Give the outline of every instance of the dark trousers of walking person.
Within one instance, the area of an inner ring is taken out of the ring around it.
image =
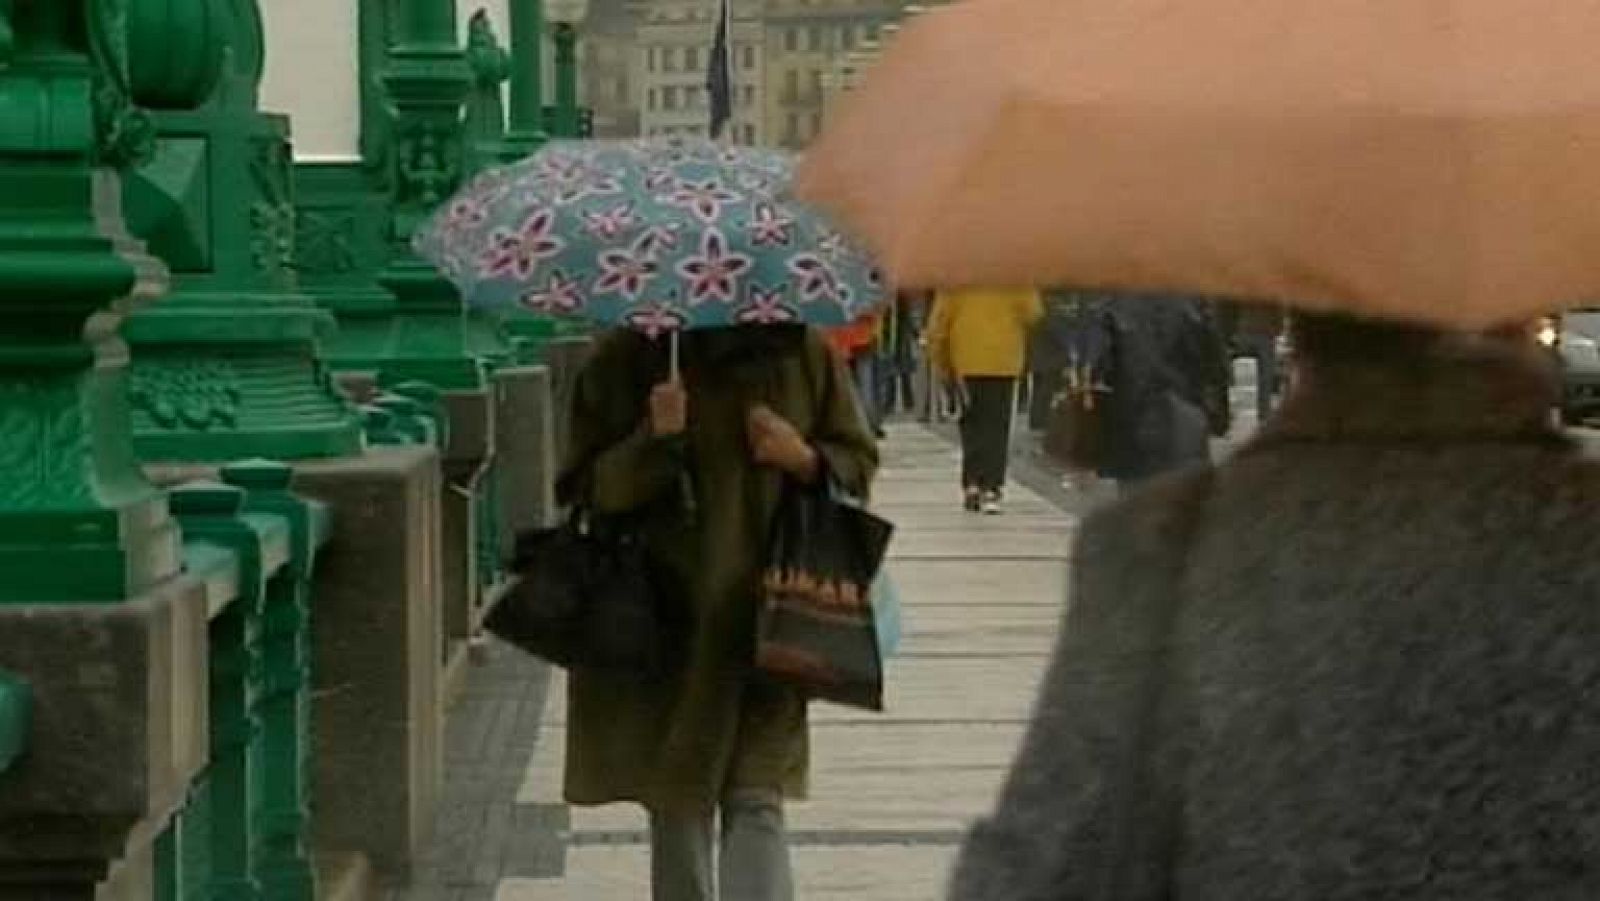
[[[777,792],[737,791],[722,800],[719,825],[712,814],[651,812],[652,901],[794,901],[794,889],[782,802]]]
[[[961,422],[961,433],[963,452],[963,488],[970,492],[975,489],[980,492],[997,493],[1004,487],[1009,463],[1010,435],[1015,404],[1016,379],[1011,377],[967,377],[963,382],[966,397]]]

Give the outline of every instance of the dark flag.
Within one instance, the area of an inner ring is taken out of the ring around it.
[[[730,0],[719,0],[719,14],[710,59],[707,84],[710,113],[710,137],[715,140],[720,137],[723,130],[733,114],[733,65],[731,45],[731,19]]]

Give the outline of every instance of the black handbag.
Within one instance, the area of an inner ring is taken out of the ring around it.
[[[883,709],[883,659],[871,600],[872,586],[884,562],[894,527],[826,481],[821,488],[789,483],[779,505],[762,580],[762,600],[757,625],[755,665],[760,672],[800,689],[810,697],[874,711]]]
[[[576,509],[559,528],[526,531],[517,537],[510,569],[517,579],[488,614],[483,625],[491,633],[515,647],[570,670],[592,670],[651,677],[664,675],[679,666],[686,628],[686,604],[663,566],[653,559],[639,533],[620,520],[598,518]]]

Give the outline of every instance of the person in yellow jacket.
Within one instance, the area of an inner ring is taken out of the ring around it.
[[[1015,409],[1017,381],[1024,371],[1030,334],[1044,316],[1041,293],[1034,289],[990,289],[942,292],[937,296],[927,332],[928,353],[937,373],[961,385],[964,397],[961,425],[964,505],[967,510],[998,515],[1009,462],[1011,424]]]

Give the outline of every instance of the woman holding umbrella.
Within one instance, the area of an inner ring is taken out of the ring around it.
[[[554,145],[520,165],[486,175],[446,206],[418,248],[458,281],[470,303],[520,306],[620,327],[602,339],[573,389],[569,454],[558,486],[562,502],[627,520],[685,595],[691,616],[680,668],[661,680],[576,669],[570,676],[565,795],[573,805],[637,802],[650,813],[653,897],[660,901],[712,901],[719,896],[732,901],[788,901],[794,896],[782,816],[785,799],[804,796],[808,773],[807,700],[799,691],[754,673],[757,610],[770,535],[785,483],[823,484],[865,498],[878,462],[876,448],[844,369],[812,326],[843,326],[871,313],[883,294],[870,261],[816,215],[783,199],[791,165],[784,156],[701,143],[640,143]]]
[[[573,445],[564,482],[569,503],[583,485],[598,512],[636,514],[643,522],[648,545],[688,589],[695,623],[684,671],[655,684],[580,672],[571,679],[566,791],[570,803],[639,802],[650,811],[654,896],[663,901],[713,900],[714,820],[721,811],[720,897],[753,901],[792,898],[782,810],[783,798],[804,796],[807,770],[806,700],[796,691],[752,675],[750,667],[760,572],[783,480],[837,479],[849,491],[864,492],[876,465],[875,446],[841,366],[816,332],[799,326],[749,326],[689,333],[683,339],[680,375],[671,377],[669,353],[660,343],[625,330],[605,338],[577,384],[572,413]],[[692,517],[679,501],[678,478],[687,469],[695,489]]]

